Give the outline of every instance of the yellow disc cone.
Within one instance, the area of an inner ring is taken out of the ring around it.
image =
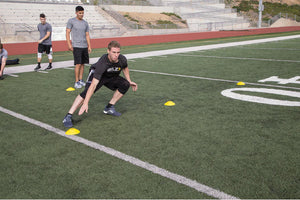
[[[242,86],[246,84],[243,82],[238,82],[237,85]]]
[[[67,91],[74,91],[76,89],[72,87],[70,87],[65,90]]]
[[[168,106],[174,106],[176,104],[172,101],[168,101],[163,105]]]
[[[75,135],[80,133],[81,132],[77,129],[75,128],[71,128],[64,133],[67,135]]]

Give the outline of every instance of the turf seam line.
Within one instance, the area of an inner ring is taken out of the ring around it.
[[[156,72],[141,70],[130,69],[130,71],[143,73],[156,74],[168,76],[180,77],[187,78],[199,79],[206,80],[215,81],[224,82],[233,83],[237,83],[240,81],[227,80],[223,79],[211,78],[206,77],[192,76],[188,75],[174,74],[160,72]],[[274,87],[278,88],[291,89],[300,90],[300,88],[284,86],[274,85],[266,84],[254,83],[248,82],[244,82],[245,84],[259,86]]]
[[[63,69],[71,70],[75,70],[75,68],[67,67]]]
[[[202,184],[196,181],[177,174],[171,172],[162,168],[160,168],[154,165],[118,151],[109,147],[104,146],[95,142],[73,135],[66,135],[64,131],[42,122],[28,117],[24,115],[15,112],[7,109],[0,106],[0,111],[14,117],[30,123],[37,126],[45,129],[76,142],[78,142],[85,145],[98,150],[125,161],[154,173],[194,189],[200,192],[215,198],[224,199],[238,199],[238,198],[227,194],[223,192],[218,190]]]

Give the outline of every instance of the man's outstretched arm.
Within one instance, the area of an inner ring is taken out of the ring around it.
[[[90,100],[90,99],[93,94],[95,90],[97,85],[98,85],[99,81],[98,79],[94,78],[93,77],[91,84],[92,85],[90,85],[85,98],[83,103],[80,109],[78,114],[80,115],[84,113],[85,111],[87,114],[88,110],[88,104]]]

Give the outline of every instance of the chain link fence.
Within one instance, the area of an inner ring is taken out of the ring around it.
[[[276,15],[267,21],[268,25],[270,26],[274,23],[281,18],[289,19],[297,22],[300,22],[300,16],[295,15],[287,13],[280,13]]]

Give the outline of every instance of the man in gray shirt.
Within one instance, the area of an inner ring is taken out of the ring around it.
[[[7,60],[8,58],[8,54],[7,49],[6,51],[3,47],[3,45],[0,40],[0,80],[3,80],[4,79],[3,75],[4,69],[6,65],[13,64],[11,65],[17,64],[19,63],[19,59],[18,58],[13,60]]]
[[[4,49],[2,44],[0,42],[0,80],[4,79],[3,78],[2,76],[3,74],[4,68],[6,64],[6,61],[8,57],[8,54],[6,50]]]
[[[90,54],[92,50],[91,48],[89,32],[89,26],[87,22],[83,19],[84,13],[84,8],[81,6],[77,6],[75,10],[76,12],[76,17],[69,19],[67,24],[66,31],[66,38],[69,50],[73,51],[75,70],[75,83],[74,87],[76,88],[80,88],[85,85],[84,81],[82,80],[83,78],[84,66],[85,63],[89,63],[89,52]],[[72,38],[72,44],[71,42],[70,33]]]
[[[53,60],[52,53],[52,43],[51,39],[52,31],[52,26],[48,23],[46,21],[46,17],[44,13],[40,14],[40,19],[41,23],[37,25],[38,30],[40,33],[40,38],[38,41],[38,49],[37,60],[38,64],[34,70],[37,71],[41,69],[41,68],[40,64],[42,59],[42,55],[45,51],[48,56],[49,64],[46,70],[50,70],[52,67],[52,58]]]

